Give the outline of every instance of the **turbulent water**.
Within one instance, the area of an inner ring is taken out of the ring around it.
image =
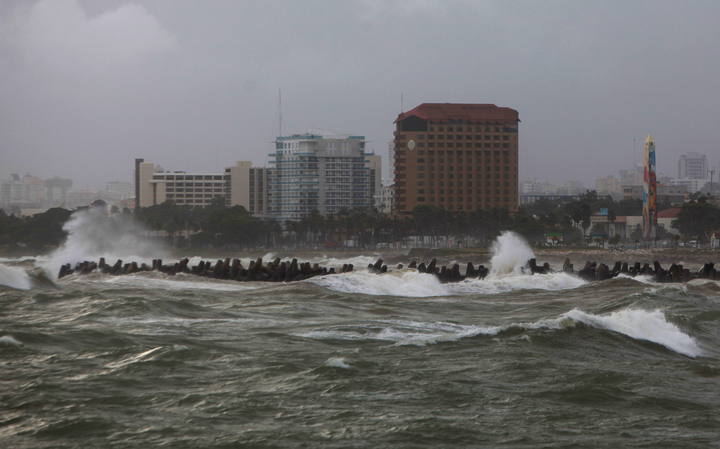
[[[379,275],[361,271],[292,283],[242,283],[148,273],[116,277],[100,274],[63,278],[55,286],[27,270],[48,260],[4,259],[0,268],[0,400],[0,447],[338,447],[521,447],[712,447],[720,440],[720,285],[706,281],[677,285],[656,285],[646,279],[621,278],[590,284],[568,274],[526,275],[516,270],[516,253],[525,258],[528,249],[508,236],[496,246],[493,273],[488,279],[441,285],[433,276],[405,270]],[[342,265],[342,258],[323,261]]]

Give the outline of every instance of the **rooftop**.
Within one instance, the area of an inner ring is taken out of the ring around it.
[[[511,108],[503,107],[499,107],[493,104],[439,103],[423,103],[418,106],[408,111],[398,115],[396,122],[411,116],[415,116],[425,120],[438,121],[460,120],[473,122],[492,121],[506,121],[519,122],[519,112]]]

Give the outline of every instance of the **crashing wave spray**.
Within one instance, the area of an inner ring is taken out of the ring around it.
[[[523,268],[529,259],[535,258],[535,254],[524,239],[519,235],[511,231],[504,231],[497,238],[492,246],[493,255],[490,261],[491,266],[490,275],[494,276],[508,274],[521,274]]]
[[[5,286],[20,290],[27,290],[31,288],[31,281],[29,276],[23,268],[19,267],[12,267],[0,264],[0,286]]]
[[[86,210],[76,211],[62,227],[69,234],[63,245],[51,254],[48,259],[40,264],[51,276],[55,277],[61,265],[68,263],[74,264],[86,260],[96,260],[103,256],[110,262],[117,258],[148,259],[160,257],[167,257],[167,251],[157,243],[142,236],[144,229],[130,217],[123,214],[108,215],[101,207]]]

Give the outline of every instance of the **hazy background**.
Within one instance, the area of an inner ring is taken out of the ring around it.
[[[277,89],[282,87],[285,134],[316,128],[368,136],[370,148],[385,156],[403,92],[406,111],[422,102],[478,102],[513,107],[521,114],[521,177],[564,181],[576,178],[591,187],[596,176],[612,174],[640,160],[641,141],[649,131],[656,138],[659,170],[676,175],[677,155],[688,150],[707,153],[714,167],[718,162],[718,85],[720,81],[720,1],[553,1],[385,0],[327,1],[51,0],[27,1],[1,0],[0,5],[0,176],[29,172],[42,178],[56,175],[74,178],[77,186],[99,186],[110,180],[131,181],[132,158],[143,157],[168,169],[219,170],[241,159],[264,165],[278,129]],[[633,137],[639,142],[633,155]]]

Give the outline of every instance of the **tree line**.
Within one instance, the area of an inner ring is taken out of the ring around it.
[[[388,216],[371,209],[349,209],[331,217],[314,213],[302,220],[281,224],[276,221],[251,216],[242,206],[225,207],[223,198],[218,198],[206,207],[181,206],[169,202],[132,211],[113,208],[112,213],[130,214],[153,235],[178,248],[256,248],[344,246],[350,241],[353,246],[374,248],[378,244],[400,242],[412,236],[423,236],[431,240],[439,240],[449,236],[472,241],[476,245],[488,245],[502,230],[516,231],[534,244],[541,244],[551,235],[562,235],[565,244],[582,246],[591,227],[591,216],[601,209],[606,209],[609,222],[620,215],[642,215],[642,202],[638,200],[615,201],[610,197],[599,196],[592,190],[574,200],[542,200],[523,206],[515,214],[503,209],[480,210],[467,212],[446,210],[432,206],[419,206],[407,217]],[[8,214],[0,210],[0,250],[16,250],[45,251],[61,244],[66,235],[62,227],[72,212],[61,208],[55,208],[26,218]],[[706,197],[698,197],[684,204],[674,225],[686,239],[707,241],[713,232],[720,230],[720,208],[710,203]],[[670,205],[658,205],[660,210]]]

